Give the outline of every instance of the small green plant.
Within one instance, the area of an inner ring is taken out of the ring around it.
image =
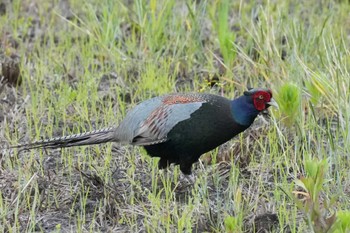
[[[339,211],[337,214],[337,220],[336,222],[331,229],[331,232],[338,233],[344,233],[349,232],[350,228],[350,211]]]
[[[280,87],[278,92],[277,95],[277,100],[279,105],[280,111],[284,117],[284,120],[287,126],[291,126],[292,124],[298,120],[298,116],[300,115],[301,107],[301,94],[300,87],[299,89],[296,85],[289,83],[287,83]]]
[[[304,166],[305,166],[306,176],[296,180],[295,182],[297,186],[301,187],[304,191],[294,193],[304,197],[301,199],[295,198],[297,208],[303,212],[305,220],[311,229],[316,233],[335,232],[348,232],[350,229],[350,211],[339,211],[338,213],[333,210],[334,209],[335,197],[327,197],[323,192],[323,185],[329,181],[325,178],[329,165],[326,159],[320,161],[314,160],[306,160]]]
[[[232,233],[239,232],[240,227],[239,229],[238,219],[232,216],[227,216],[224,221],[225,227],[225,231],[228,233]]]
[[[326,181],[325,178],[325,173],[327,172],[328,166],[327,160],[318,161],[314,160],[307,160],[304,165],[305,166],[306,176],[296,180],[295,182],[297,186],[301,187],[305,192],[297,192],[305,197],[302,200],[296,199],[297,206],[304,214],[305,219],[311,229],[312,228],[315,232],[327,232],[332,226],[336,220],[336,214],[334,213],[330,215],[328,210],[326,201],[321,199],[320,197],[323,186]],[[323,202],[321,205],[321,201]]]

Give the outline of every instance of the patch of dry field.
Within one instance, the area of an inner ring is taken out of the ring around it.
[[[0,1],[0,60],[1,64],[0,89],[0,232],[254,232],[310,232],[310,227],[293,199],[293,191],[304,191],[295,186],[294,180],[306,175],[304,164],[306,159],[328,159],[329,167],[320,197],[322,204],[334,199],[330,208],[324,214],[329,217],[334,211],[350,209],[349,139],[349,72],[350,4],[345,1],[198,1],[95,1],[59,0],[53,1],[31,0]],[[197,180],[193,186],[179,182],[179,168],[172,167],[166,171],[157,170],[157,160],[149,158],[141,148],[112,144],[64,149],[20,151],[7,149],[11,145],[117,125],[128,109],[142,100],[165,93],[195,91],[221,94],[231,98],[240,95],[248,86],[272,88],[282,109],[261,115],[250,129],[214,151],[203,156],[193,170]],[[295,95],[283,92],[281,87],[290,83],[296,88]]]

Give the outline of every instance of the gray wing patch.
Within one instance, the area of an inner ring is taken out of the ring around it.
[[[124,119],[119,125],[116,131],[116,138],[118,138],[120,143],[127,143],[131,144],[135,136],[135,131],[139,130],[139,125],[156,109],[162,104],[162,100],[158,97],[157,97],[145,101],[137,105],[127,113]]]
[[[161,143],[167,141],[167,135],[174,126],[180,122],[190,118],[191,114],[197,110],[202,106],[203,102],[191,102],[193,103],[180,104],[162,105],[152,111],[144,121],[140,122],[139,126],[136,130],[131,144],[136,145],[149,145]]]

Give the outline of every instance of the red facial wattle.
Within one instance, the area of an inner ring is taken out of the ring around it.
[[[270,102],[272,95],[268,92],[263,91],[259,91],[259,92],[254,93],[253,98],[253,102],[255,107],[258,111],[262,111],[262,110],[266,109],[266,103],[269,102]]]

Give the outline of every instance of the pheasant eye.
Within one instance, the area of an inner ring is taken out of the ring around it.
[[[259,95],[258,97],[260,100],[264,99],[263,95]]]

